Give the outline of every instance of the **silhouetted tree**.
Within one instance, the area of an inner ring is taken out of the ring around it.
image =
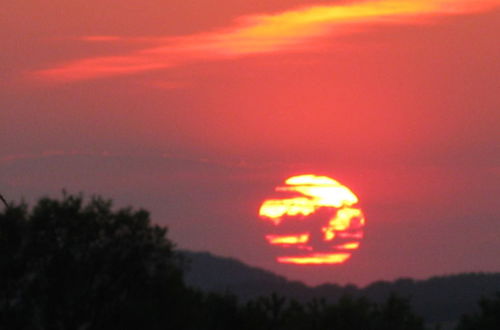
[[[343,329],[347,330],[362,329],[375,329],[372,325],[376,320],[375,309],[375,305],[364,298],[355,299],[348,296],[344,296],[337,303],[326,306],[321,319],[321,329]]]
[[[166,229],[151,224],[148,212],[129,208],[113,211],[111,202],[97,197],[84,204],[82,196],[63,195],[61,200],[42,198],[31,211],[26,205],[10,205],[0,215],[0,329],[75,330],[127,329],[229,330],[423,330],[422,320],[413,314],[407,300],[392,295],[384,303],[376,304],[364,298],[343,297],[335,303],[329,303],[324,299],[315,299],[305,304],[273,294],[242,303],[232,294],[205,293],[185,287],[182,277],[181,263],[171,242],[166,237]],[[487,302],[485,306],[489,312],[491,303]]]
[[[423,319],[415,315],[412,311],[410,300],[399,297],[392,293],[385,302],[379,305],[376,320],[376,329],[393,330],[416,330],[423,329]]]
[[[151,224],[148,212],[141,210],[135,211],[129,208],[113,211],[111,202],[97,197],[85,204],[82,196],[64,195],[61,200],[43,198],[30,212],[26,205],[12,205],[0,214],[0,329],[164,329],[167,324],[177,329],[182,328],[188,310],[184,301],[190,297],[184,285],[178,259],[173,250],[173,245],[166,237],[166,229]]]
[[[490,298],[482,298],[479,302],[480,312],[475,314],[462,316],[461,320],[456,329],[459,330],[496,330],[500,329],[500,293],[497,293],[494,297]]]
[[[353,298],[349,296],[344,296],[336,303],[328,303],[323,299],[315,299],[304,305],[292,300],[290,301],[275,295],[268,297],[262,297],[251,301],[242,307],[242,310],[239,329],[252,330],[357,330],[389,330],[393,329],[402,330],[424,330],[422,319],[415,315],[411,310],[408,300],[392,296],[382,304],[376,304],[369,301],[365,298]]]
[[[8,204],[6,200],[3,196],[4,195],[0,194],[0,200],[4,205],[7,209],[8,208]]]

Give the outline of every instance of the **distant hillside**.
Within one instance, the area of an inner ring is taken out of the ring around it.
[[[245,300],[275,292],[284,295],[285,292],[293,292],[293,297],[302,300],[310,299],[311,288],[300,282],[289,281],[286,278],[256,267],[251,267],[235,259],[219,257],[206,252],[196,252],[182,251],[182,254],[188,258],[188,270],[185,275],[185,280],[188,285],[199,288],[205,291],[224,292],[230,292]]]
[[[205,252],[194,252],[182,251],[190,262],[189,269],[184,277],[188,285],[199,288],[205,291],[224,292],[231,292],[244,300],[274,292],[284,296],[303,301],[321,297],[333,301],[346,294],[354,296],[365,296],[374,301],[379,302],[386,299],[392,292],[411,299],[415,312],[424,317],[426,321],[430,323],[441,322],[446,323],[458,320],[463,313],[470,313],[477,310],[477,303],[481,296],[489,296],[500,291],[500,273],[482,273],[464,274],[436,277],[425,280],[401,279],[391,282],[379,281],[362,288],[351,285],[343,286],[332,284],[310,287],[300,282],[292,281],[268,271],[246,265],[235,259],[218,257]]]

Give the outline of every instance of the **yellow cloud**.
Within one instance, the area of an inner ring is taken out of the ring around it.
[[[434,17],[474,13],[494,9],[500,5],[500,0],[371,0],[348,3],[305,7],[274,14],[239,17],[233,26],[220,30],[180,37],[158,39],[160,45],[133,52],[120,56],[105,56],[78,60],[35,72],[36,77],[64,81],[72,81],[132,74],[163,69],[192,62],[211,60],[219,60],[244,56],[307,49],[315,39],[325,36],[347,31],[355,25],[357,31],[369,25],[384,23],[407,24]],[[101,37],[96,40],[103,42],[108,40],[115,41],[121,38],[113,36],[113,39]],[[87,40],[95,41],[96,37],[88,36]]]

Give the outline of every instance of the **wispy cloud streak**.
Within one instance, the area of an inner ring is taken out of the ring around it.
[[[76,81],[131,74],[164,69],[188,63],[211,60],[221,60],[251,55],[301,50],[306,50],[312,45],[312,41],[325,36],[354,31],[359,31],[368,26],[387,23],[409,24],[426,20],[430,17],[438,17],[473,13],[491,10],[500,6],[500,0],[370,0],[359,2],[305,7],[276,14],[247,16],[237,18],[234,25],[224,29],[182,37],[152,38],[155,45],[119,56],[107,56],[82,59],[34,72],[37,77],[58,81]],[[88,41],[113,41],[119,38],[89,37],[82,39]]]

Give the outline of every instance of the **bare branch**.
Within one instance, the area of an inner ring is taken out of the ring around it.
[[[8,204],[4,197],[0,194],[0,199],[4,204],[6,208],[8,208]]]

